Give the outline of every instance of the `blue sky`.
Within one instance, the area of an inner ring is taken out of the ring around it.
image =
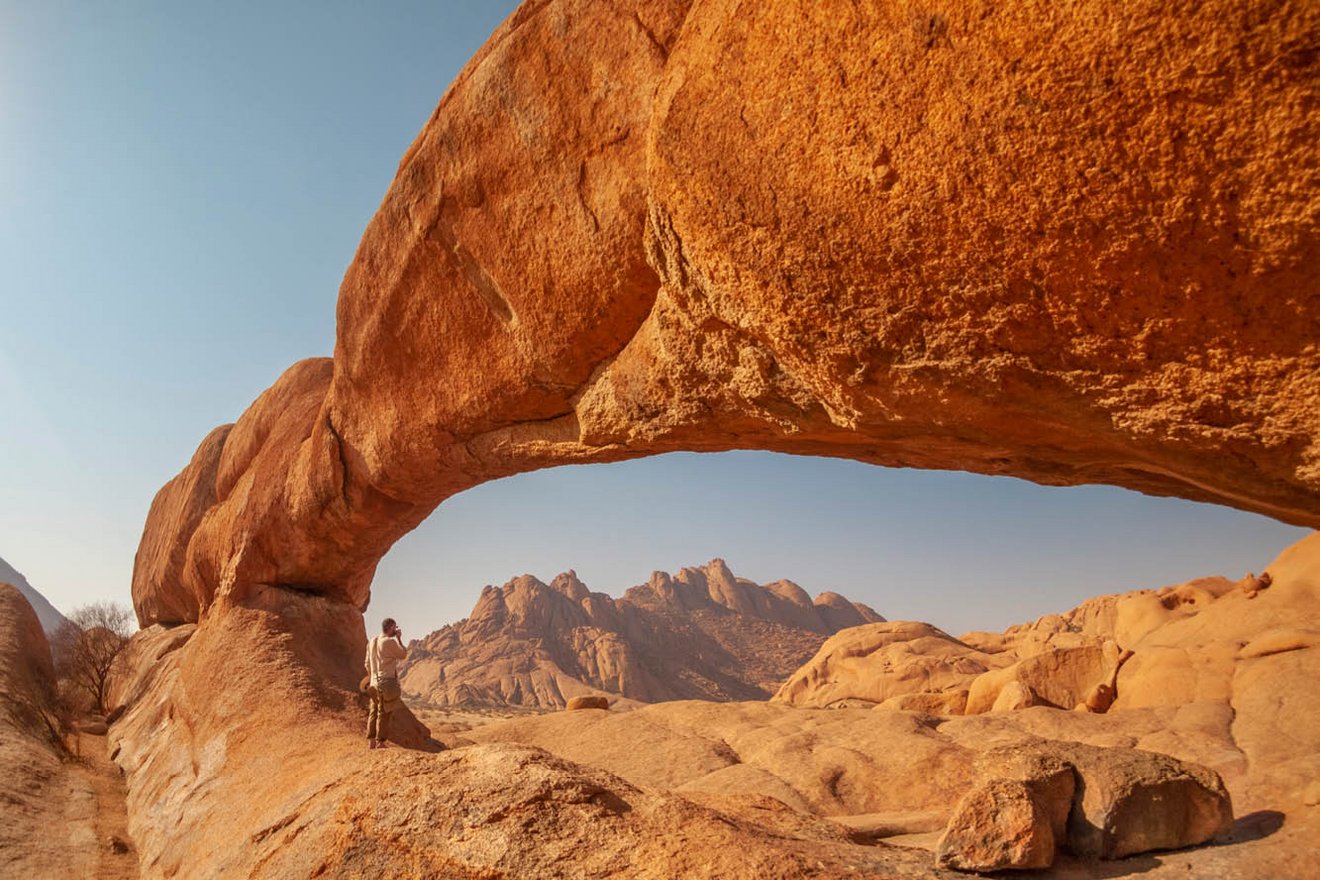
[[[405,150],[452,78],[515,3],[35,3],[0,0],[0,420],[0,553],[63,610],[94,599],[128,597],[132,560],[150,499],[214,425],[230,421],[294,359],[331,353],[336,290],[359,237]],[[372,610],[415,622],[410,635],[466,614],[482,585],[528,571],[545,578],[572,566],[594,588],[617,593],[650,573],[723,556],[738,573],[761,581],[790,576],[813,593],[830,588],[870,603],[886,616],[926,618],[950,629],[995,627],[1069,606],[1085,595],[1258,568],[1304,532],[1251,514],[1103,488],[1048,489],[1009,479],[879,469],[850,463],[741,453],[719,456],[679,455],[617,465],[567,468],[501,480],[455,497],[396,547],[380,567]]]

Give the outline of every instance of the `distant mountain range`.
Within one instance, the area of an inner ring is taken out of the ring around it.
[[[20,591],[33,608],[47,636],[51,636],[66,619],[45,597],[29,584],[25,577],[0,557],[0,583],[10,583]]]
[[[763,585],[736,576],[720,558],[701,568],[684,568],[674,575],[656,571],[647,583],[627,590],[621,599],[589,591],[572,570],[558,576],[548,585],[527,574],[498,587],[486,586],[469,617],[410,644],[410,655],[401,677],[405,691],[438,705],[515,705],[557,709],[576,695],[607,694],[641,702],[693,699],[724,701],[768,699],[785,679],[812,656],[827,637],[844,628],[885,620],[870,608],[828,591],[812,600],[802,588],[786,579]]]

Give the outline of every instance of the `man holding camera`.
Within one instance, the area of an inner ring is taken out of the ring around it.
[[[367,693],[370,699],[368,727],[369,749],[385,748],[391,713],[402,705],[398,669],[399,662],[405,658],[407,651],[402,642],[401,630],[392,618],[386,618],[382,624],[382,634],[376,636],[368,644],[365,663],[368,676]]]

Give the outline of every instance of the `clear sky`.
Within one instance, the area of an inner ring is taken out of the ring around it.
[[[332,352],[335,295],[343,272],[404,151],[457,71],[513,6],[513,2],[102,3],[0,0],[0,554],[63,611],[90,600],[128,598],[132,560],[150,499],[215,425],[232,420],[294,360]],[[829,588],[873,605],[885,616],[926,618],[951,630],[1003,625],[1067,607],[1087,595],[1259,568],[1304,531],[1236,511],[1101,488],[1049,489],[1009,479],[880,469],[854,463],[742,453],[717,456],[678,455],[616,465],[564,468],[498,481],[452,499],[384,559],[370,613],[398,615],[414,635],[466,614],[481,587],[527,571],[546,579],[571,566],[594,589],[617,593],[651,573],[724,556],[736,573],[762,581],[789,576],[813,594]]]

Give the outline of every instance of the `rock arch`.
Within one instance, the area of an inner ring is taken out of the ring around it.
[[[216,429],[152,504],[134,569],[133,597],[141,623],[196,620],[210,604],[270,585],[364,607],[376,561],[447,496],[489,479],[561,463],[615,460],[673,450],[767,449],[853,458],[878,464],[1005,473],[1055,485],[1098,482],[1232,505],[1306,526],[1320,526],[1320,297],[1317,290],[1315,56],[1307,41],[1320,23],[1315,4],[1212,0],[1171,10],[1161,3],[824,2],[749,4],[726,0],[527,0],[465,68],[407,153],[342,282],[334,357],[296,363],[232,425]]]

